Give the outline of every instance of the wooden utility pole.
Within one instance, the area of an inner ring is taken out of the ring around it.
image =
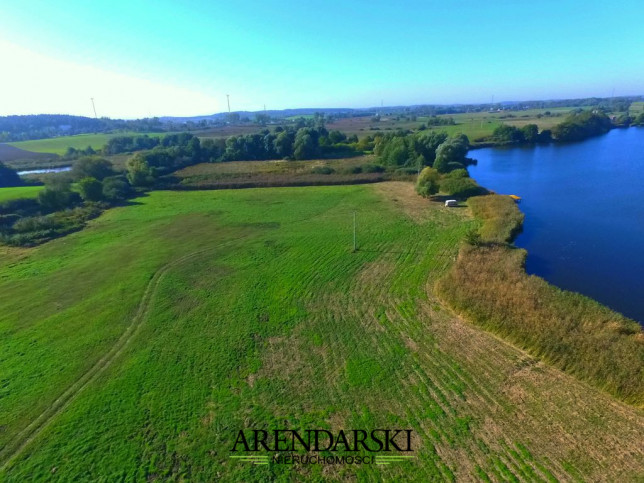
[[[353,214],[353,251],[355,252],[357,251],[357,247],[356,228],[356,211],[354,211]]]

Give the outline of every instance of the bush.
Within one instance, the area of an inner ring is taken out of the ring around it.
[[[644,126],[644,112],[642,112],[633,120],[633,124],[639,126]]]
[[[402,167],[400,168],[399,168],[394,171],[396,174],[403,175],[417,175],[418,173],[418,168],[414,167]]]
[[[42,232],[17,233],[13,234],[0,234],[0,243],[11,246],[33,246],[52,237],[53,230],[49,230]]]
[[[93,178],[97,180],[101,180],[104,178],[113,174],[113,167],[111,162],[105,159],[97,157],[84,157],[75,162],[72,171],[73,179]]]
[[[102,211],[106,206],[101,204],[94,204],[86,206],[73,208],[54,213],[50,216],[54,219],[57,226],[68,229],[74,229],[81,228],[85,222],[100,215]]]
[[[495,143],[500,144],[517,144],[525,142],[524,132],[516,127],[504,124],[499,126],[493,131],[492,138]]]
[[[367,173],[381,173],[385,171],[385,170],[384,166],[375,164],[365,164],[360,168],[362,168],[362,172]]]
[[[456,170],[461,170],[465,169],[464,164],[460,162],[456,162],[452,161],[452,162],[447,163],[447,173],[449,173]]]
[[[145,158],[138,154],[128,160],[126,164],[127,172],[127,179],[132,186],[150,186],[154,184],[156,176],[155,170],[149,166]]]
[[[476,229],[472,229],[467,232],[465,238],[466,243],[473,246],[480,246],[482,243],[482,238],[478,230]]]
[[[476,183],[476,181],[468,177],[445,177],[440,183],[440,191],[448,195],[460,198],[467,198],[487,193],[487,191]]]
[[[16,221],[20,219],[20,216],[17,214],[6,214],[4,215],[0,215],[0,228],[3,227],[11,227]]]
[[[13,225],[12,230],[17,233],[25,233],[29,232],[50,230],[56,228],[56,223],[53,217],[49,216],[37,216],[35,217],[27,217],[17,220]]]
[[[103,179],[102,194],[106,200],[115,201],[121,201],[126,199],[131,193],[131,188],[124,177],[111,177]]]
[[[439,189],[439,182],[440,176],[437,170],[429,167],[425,167],[422,171],[418,177],[416,185],[416,192],[420,195],[424,197],[428,197],[432,195],[437,193]]]
[[[311,173],[315,174],[319,174],[328,175],[334,173],[335,171],[334,169],[328,166],[316,166],[311,169]]]
[[[356,149],[360,151],[370,151],[374,149],[374,144],[373,140],[370,136],[366,136],[358,141],[355,146]]]
[[[0,242],[8,245],[17,246],[32,246],[49,240],[78,230],[82,228],[88,220],[97,217],[101,212],[101,207],[96,205],[80,207],[69,209],[44,216],[23,217],[15,222],[10,230],[0,235]]]
[[[6,214],[13,213],[20,216],[28,216],[29,214],[33,214],[39,211],[41,207],[37,199],[17,199],[5,201],[4,203],[0,204],[0,213],[4,213]]]
[[[91,177],[87,177],[80,180],[78,186],[81,198],[85,201],[100,201],[103,197],[103,187],[102,183],[95,178]]]
[[[62,184],[60,185],[48,186],[38,193],[38,201],[44,212],[52,212],[66,208],[72,205],[76,200],[78,195],[73,194],[68,185]]]
[[[536,143],[539,139],[539,135],[538,126],[535,124],[527,124],[520,129],[523,135],[524,139],[526,143]]]
[[[446,178],[467,178],[470,176],[469,175],[468,171],[464,168],[460,168],[454,170],[450,172],[445,175]]]
[[[353,167],[348,167],[343,169],[342,172],[348,174],[357,174],[362,173],[362,167],[360,166],[351,166]]]

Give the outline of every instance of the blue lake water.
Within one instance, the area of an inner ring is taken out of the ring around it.
[[[515,148],[488,148],[470,151],[469,156],[478,160],[478,164],[469,168],[470,175],[481,185],[500,194],[515,194],[522,197],[520,207],[526,216],[522,234],[516,239],[515,244],[528,250],[526,269],[528,273],[535,274],[562,288],[582,293],[644,324],[644,128],[613,129],[608,134],[578,143]]]

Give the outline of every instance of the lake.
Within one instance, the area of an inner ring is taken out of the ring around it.
[[[500,194],[515,194],[522,197],[520,208],[526,215],[523,231],[515,241],[516,245],[529,251],[525,267],[528,273],[535,274],[562,288],[582,293],[644,324],[644,128],[615,129],[604,135],[581,142],[561,145],[541,145],[534,147],[488,148],[470,151],[469,156],[478,160],[478,165],[469,167],[470,175],[481,185]]]

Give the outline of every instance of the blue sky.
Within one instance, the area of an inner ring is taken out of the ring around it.
[[[153,115],[200,115],[226,110],[226,94],[230,94],[233,111],[302,107],[360,107],[407,104],[473,102],[559,98],[614,95],[644,94],[644,3],[640,1],[503,0],[485,1],[362,1],[274,0],[234,2],[224,1],[75,1],[0,0],[0,65],[5,74],[0,74],[0,115],[51,112],[91,115],[90,96],[95,98],[99,114],[114,117],[137,117]]]

